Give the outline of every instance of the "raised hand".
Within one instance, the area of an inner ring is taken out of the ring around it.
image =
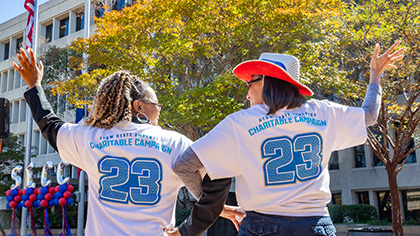
[[[20,48],[20,53],[17,54],[17,57],[20,63],[20,66],[13,62],[13,64],[17,71],[20,73],[30,89],[36,86],[41,86],[42,77],[43,77],[44,68],[42,62],[40,61],[38,66],[36,66],[34,53],[32,49],[29,49],[30,59],[28,58],[27,54],[23,48]]]
[[[396,67],[393,63],[397,60],[403,59],[404,55],[399,55],[407,48],[403,48],[396,50],[398,51],[393,52],[396,47],[401,43],[400,39],[399,41],[395,42],[385,53],[379,56],[380,46],[377,42],[374,53],[371,60],[370,65],[370,80],[371,84],[373,82],[380,83],[380,77],[383,72],[388,68],[396,68]]]

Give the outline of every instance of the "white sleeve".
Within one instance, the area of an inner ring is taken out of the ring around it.
[[[360,107],[352,107],[330,102],[332,110],[333,117],[330,118],[334,120],[335,125],[330,132],[334,133],[335,138],[333,142],[333,150],[339,150],[351,147],[365,143],[367,138],[367,133],[365,119],[365,114],[364,110]]]
[[[236,132],[231,120],[228,117],[222,121],[213,129],[203,137],[192,144],[191,147],[205,167],[208,172],[209,176],[213,179],[232,177],[240,175],[239,158],[239,149]]]
[[[82,169],[85,167],[82,155],[81,155],[77,142],[81,140],[83,137],[77,137],[77,132],[82,126],[75,124],[65,123],[59,130],[57,136],[57,148],[60,156],[62,160],[69,162],[69,163]]]

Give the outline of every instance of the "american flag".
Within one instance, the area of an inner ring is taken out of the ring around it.
[[[26,38],[27,36],[26,45],[26,49],[34,47],[33,46],[33,39],[34,17],[35,5],[34,7],[35,1],[33,0],[25,0],[25,4],[24,5],[25,9],[29,12],[28,17],[26,31]]]

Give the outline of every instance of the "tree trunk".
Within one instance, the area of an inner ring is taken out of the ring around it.
[[[392,206],[392,222],[394,234],[397,236],[404,236],[403,227],[401,211],[401,208],[399,194],[397,180],[397,174],[393,168],[392,169],[392,170],[387,169],[388,174],[388,178],[390,190]]]

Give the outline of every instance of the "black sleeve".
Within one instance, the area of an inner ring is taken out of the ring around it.
[[[190,216],[183,222],[179,228],[179,230],[182,236],[199,236],[203,234],[217,219],[222,211],[226,200],[229,193],[231,182],[231,178],[211,180],[207,173],[203,180],[202,187],[203,192],[201,197],[199,201],[194,205]]]
[[[44,92],[42,87],[37,86],[31,89],[30,89],[24,93],[25,99],[31,110],[33,118],[38,125],[44,137],[55,150],[58,152],[56,142],[57,144],[57,134],[59,129],[65,122],[60,119],[54,112],[50,104],[47,100]]]

